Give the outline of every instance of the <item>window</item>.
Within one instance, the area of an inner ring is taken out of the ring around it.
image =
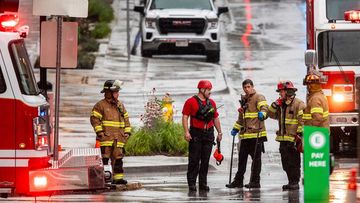
[[[360,8],[360,1],[358,0],[327,0],[326,3],[327,18],[330,20],[344,20],[344,13],[345,11],[354,10],[359,10]]]
[[[151,10],[154,9],[196,9],[213,10],[211,5],[210,0],[153,0],[150,8]]]
[[[39,93],[38,87],[36,85],[35,78],[32,69],[30,61],[26,50],[25,45],[23,40],[16,40],[9,43],[9,50],[11,55],[12,61],[16,74],[20,89],[22,93],[22,94],[29,95],[38,95]]]
[[[0,93],[4,93],[6,90],[6,85],[2,72],[0,68]]]
[[[318,63],[320,68],[327,66],[360,66],[360,52],[356,50],[358,50],[360,46],[360,32],[356,31],[327,31],[319,34],[318,39]]]

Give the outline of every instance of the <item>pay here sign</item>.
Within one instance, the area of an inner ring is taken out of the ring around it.
[[[313,200],[317,200],[317,202],[328,202],[329,194],[329,183],[330,167],[329,146],[329,131],[327,128],[323,128],[310,126],[304,126],[304,162],[303,166],[304,170],[304,197],[305,201]]]

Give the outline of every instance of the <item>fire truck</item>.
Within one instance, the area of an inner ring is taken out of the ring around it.
[[[324,93],[327,97],[329,105],[330,133],[330,151],[336,153],[342,151],[352,151],[356,150],[357,136],[357,127],[359,124],[359,119],[357,111],[356,97],[357,93],[356,86],[360,85],[360,8],[360,1],[356,0],[306,0],[307,42],[307,50],[305,54],[305,59],[313,53],[313,61],[306,65],[312,65],[323,74],[326,82],[322,85]]]
[[[51,114],[49,104],[44,96],[41,95],[36,83],[32,67],[25,46],[24,39],[28,32],[27,27],[17,27],[19,19],[16,13],[17,11],[18,3],[11,6],[3,2],[15,2],[8,0],[2,0],[0,3],[0,117],[0,196],[5,197],[12,195],[34,195],[58,191],[71,190],[83,190],[104,188],[104,174],[100,150],[95,148],[83,149],[73,149],[62,152],[57,160],[53,158],[54,148],[51,133],[52,129],[49,120]]]

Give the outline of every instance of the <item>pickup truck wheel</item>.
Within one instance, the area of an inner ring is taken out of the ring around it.
[[[207,62],[215,62],[213,63],[219,62],[220,58],[220,51],[216,51],[218,52],[212,52],[207,54]]]

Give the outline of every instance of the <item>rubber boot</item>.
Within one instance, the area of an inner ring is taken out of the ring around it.
[[[243,186],[243,181],[239,181],[235,179],[234,181],[229,184],[226,184],[226,187],[229,188],[242,188]]]

